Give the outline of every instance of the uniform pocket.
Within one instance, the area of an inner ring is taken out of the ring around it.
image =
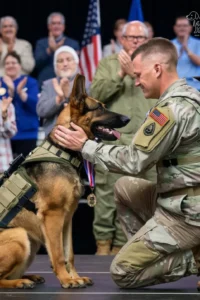
[[[187,198],[187,195],[181,195],[177,196],[174,196],[167,198],[158,197],[157,202],[161,207],[173,213],[180,214],[178,215],[185,216],[182,210],[182,206],[183,200]]]

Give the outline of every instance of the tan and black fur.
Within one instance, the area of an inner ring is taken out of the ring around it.
[[[33,288],[35,284],[45,282],[42,277],[35,275],[24,275],[26,270],[32,262],[41,245],[45,245],[48,253],[53,270],[63,288],[76,287],[81,287],[92,284],[91,278],[85,277],[80,277],[77,273],[74,266],[74,257],[72,245],[72,218],[78,204],[82,191],[82,187],[77,172],[70,163],[68,168],[60,164],[49,162],[36,162],[27,167],[27,172],[38,187],[38,191],[31,200],[35,203],[37,210],[37,215],[25,209],[18,213],[14,219],[8,225],[13,227],[9,229],[2,229],[0,233],[0,288]],[[107,111],[102,103],[86,95],[84,84],[84,76],[78,75],[75,79],[74,84],[69,103],[62,111],[58,117],[56,126],[60,124],[69,129],[71,121],[82,127],[90,139],[94,139],[94,135],[98,136],[105,139],[114,139],[113,135],[98,130],[98,126],[103,126],[108,128],[121,127],[127,124],[128,118],[124,116]],[[49,135],[48,140],[59,147],[58,143],[54,136],[55,127]]]

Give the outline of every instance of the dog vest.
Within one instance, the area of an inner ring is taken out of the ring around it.
[[[79,170],[82,165],[82,160],[76,152],[70,153],[64,151],[51,144],[49,141],[45,140],[41,145],[37,147],[27,156],[25,160],[17,170],[7,179],[4,182],[0,188],[0,227],[6,228],[12,219],[20,212],[22,208],[25,208],[32,211],[35,211],[35,207],[34,203],[29,200],[37,191],[37,187],[30,177],[27,173],[24,166],[30,163],[35,162],[53,162],[62,164],[67,165],[71,164],[75,169]]]

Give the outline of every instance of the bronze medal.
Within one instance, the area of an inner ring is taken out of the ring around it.
[[[88,195],[87,198],[88,204],[90,207],[94,207],[96,204],[96,197],[94,193],[92,193]]]

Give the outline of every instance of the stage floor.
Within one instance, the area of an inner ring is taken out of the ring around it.
[[[79,289],[62,289],[57,279],[50,268],[49,260],[47,255],[38,255],[27,273],[39,274],[45,278],[46,282],[43,284],[38,285],[33,289],[19,290],[21,289],[0,289],[0,300],[9,300],[13,299],[22,300],[33,300],[38,299],[43,300],[47,299],[48,300],[128,300],[132,299],[137,300],[152,300],[150,299],[161,300],[170,299],[193,300],[200,299],[200,295],[196,288],[198,277],[192,276],[182,279],[176,282],[154,286],[149,288],[134,290],[126,290],[118,288],[112,280],[109,272],[109,268],[113,257],[109,256],[81,255],[75,255],[75,263],[78,273],[82,276],[87,276],[93,278],[94,285]]]

